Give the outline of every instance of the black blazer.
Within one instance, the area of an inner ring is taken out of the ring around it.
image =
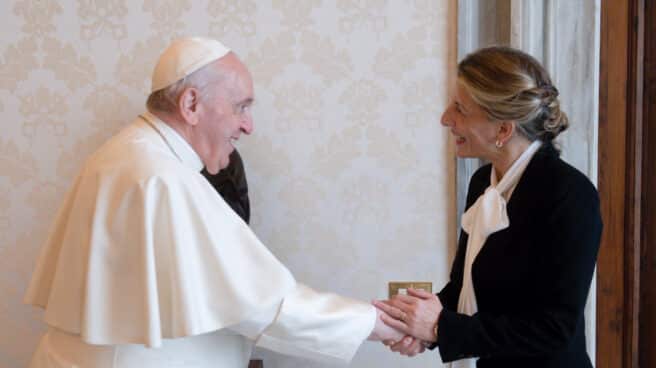
[[[477,367],[585,368],[592,367],[586,350],[583,312],[596,261],[602,228],[598,194],[591,182],[580,172],[560,159],[552,145],[545,145],[535,154],[519,181],[507,205],[510,227],[489,236],[472,266],[472,276],[479,311],[472,317],[456,313],[461,287],[466,247],[468,236],[462,230],[449,282],[438,295],[445,308],[439,319],[437,344],[443,361],[447,362],[467,357],[480,357]],[[478,169],[471,179],[467,199],[468,209],[489,185],[491,164]]]

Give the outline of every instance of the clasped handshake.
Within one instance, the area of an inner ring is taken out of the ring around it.
[[[398,294],[387,300],[371,302],[377,309],[377,315],[376,324],[369,340],[381,341],[393,351],[408,356],[413,356],[423,352],[429,346],[437,341],[438,320],[442,309],[442,304],[436,295],[417,289],[407,289],[407,295]]]

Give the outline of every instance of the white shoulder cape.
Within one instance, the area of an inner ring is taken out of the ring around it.
[[[61,207],[37,262],[37,266],[25,297],[25,302],[45,308],[45,323],[71,333],[79,334],[89,344],[111,344],[134,343],[155,347],[160,346],[162,339],[196,335],[234,325],[278,304],[296,285],[293,276],[260,242],[245,223],[234,213],[199,172],[203,165],[190,147],[170,133],[164,123],[139,119],[101,147],[85,164]]]

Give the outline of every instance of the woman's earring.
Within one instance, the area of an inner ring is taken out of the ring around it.
[[[503,147],[503,143],[499,140],[496,140],[495,145],[497,148],[501,148]]]

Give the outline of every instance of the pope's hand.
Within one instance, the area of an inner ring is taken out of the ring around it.
[[[401,340],[405,335],[394,328],[389,326],[383,322],[382,317],[386,313],[376,308],[376,322],[373,330],[367,340],[377,341],[381,341],[396,342]],[[392,317],[386,316],[390,319]]]
[[[424,342],[415,338],[411,336],[405,336],[403,339],[397,342],[389,341],[382,342],[391,349],[390,350],[394,352],[398,352],[402,355],[405,355],[411,357],[424,352],[426,346]]]

